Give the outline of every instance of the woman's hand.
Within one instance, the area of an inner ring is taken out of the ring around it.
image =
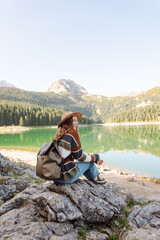
[[[102,165],[103,164],[103,160],[98,160],[97,165]]]

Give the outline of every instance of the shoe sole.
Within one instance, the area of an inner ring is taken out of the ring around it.
[[[91,181],[95,184],[105,184],[106,182],[107,181],[102,182],[93,180],[89,180]]]

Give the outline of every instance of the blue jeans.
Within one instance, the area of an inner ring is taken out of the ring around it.
[[[78,171],[76,175],[71,179],[65,181],[61,180],[55,180],[54,182],[65,184],[67,184],[75,182],[79,177],[83,175],[88,179],[92,179],[97,177],[99,173],[99,172],[94,162],[93,163],[85,162],[79,162],[77,161],[75,162],[78,166]]]

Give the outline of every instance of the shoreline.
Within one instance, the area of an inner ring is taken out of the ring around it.
[[[160,121],[155,121],[153,122],[127,122],[113,123],[105,123],[101,125],[108,126],[131,126],[146,125],[160,125]]]
[[[0,133],[7,132],[12,132],[19,133],[17,132],[27,131],[32,129],[49,128],[57,128],[57,126],[51,126],[53,125],[49,126],[48,125],[44,126],[22,126],[24,127],[20,126],[0,126]]]
[[[36,166],[36,160],[37,152],[39,151],[21,149],[5,148],[0,148],[0,153],[6,157],[16,161],[18,160],[23,161],[28,161],[25,163],[29,162],[32,166]],[[125,170],[121,168],[115,167],[109,166],[111,165],[106,165],[104,162],[102,166],[98,166],[98,169],[99,167],[101,171],[103,167],[103,171],[109,171],[116,174],[130,176],[140,179],[146,179],[146,181],[151,181],[154,179],[155,179],[159,180],[159,184],[160,182],[160,177],[152,177],[147,175],[139,174],[134,171],[130,170],[127,171],[125,168]],[[31,158],[30,159],[30,160],[27,159]]]
[[[130,193],[143,196],[150,200],[155,200],[160,201],[160,179],[158,178],[152,178],[137,176],[134,174],[129,174],[126,172],[122,170],[111,168],[105,165],[101,165],[103,166],[98,166],[99,171],[102,177],[106,179],[106,181],[117,185],[120,187],[124,188],[130,192]],[[0,153],[5,157],[10,160],[16,163],[23,163],[27,165],[36,166],[36,158],[37,152],[33,152],[18,150],[12,150],[0,149]]]
[[[136,125],[134,126],[143,125],[160,125],[160,121],[155,121],[151,122],[126,122],[114,123],[116,122],[112,123],[113,122],[108,123],[96,124],[97,123],[93,124],[80,124],[79,127],[94,126],[100,126],[98,125],[103,126],[132,126]],[[19,132],[28,130],[32,129],[41,128],[57,128],[57,126],[55,125],[46,125],[44,126],[0,126],[0,132],[10,132],[8,131],[15,132]]]

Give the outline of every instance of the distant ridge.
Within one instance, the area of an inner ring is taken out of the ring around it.
[[[9,83],[4,80],[0,81],[0,87],[6,87],[17,88],[15,86]]]
[[[115,115],[114,121],[121,121],[123,116],[129,116],[127,121],[132,121],[133,116],[139,121],[142,119],[137,116],[144,117],[143,122],[147,118],[148,120],[152,119],[156,120],[159,116],[154,113],[159,114],[160,96],[160,87],[156,87],[142,93],[134,96],[116,97],[107,97],[99,95],[88,94],[86,90],[82,87],[70,80],[61,79],[61,80],[52,83],[49,89],[49,92],[36,92],[26,91],[18,88],[12,87],[1,87],[0,92],[0,101],[16,104],[16,102],[25,103],[43,107],[49,107],[65,111],[80,111],[85,116],[94,120],[94,121],[99,123],[112,121],[112,120]],[[154,114],[154,118],[152,117]],[[123,113],[120,115],[118,114]],[[130,116],[128,114],[129,112]]]
[[[66,93],[71,93],[72,95],[81,94],[79,95],[87,94],[87,93],[86,89],[81,86],[77,84],[73,81],[72,80],[60,79],[60,80],[52,82],[48,89],[48,92],[53,92],[57,94]]]

